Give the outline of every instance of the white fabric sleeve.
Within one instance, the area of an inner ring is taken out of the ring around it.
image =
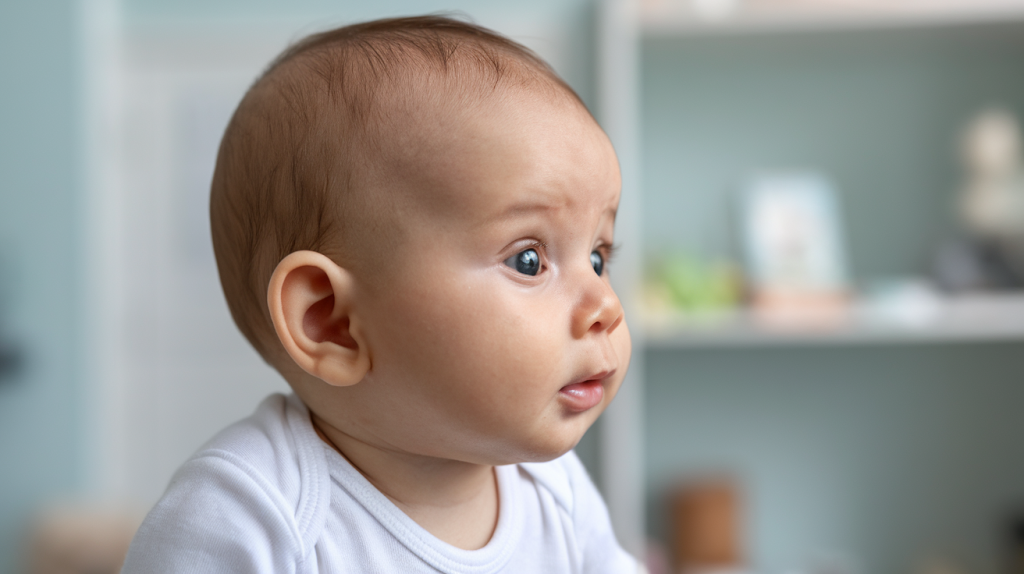
[[[258,474],[250,470],[246,464],[229,453],[221,451],[208,451],[184,465],[175,476],[165,494],[149,514],[133,540],[122,570],[122,574],[179,573],[294,573],[302,559],[301,543],[292,519],[288,521],[281,501],[275,499]]]
[[[569,476],[574,499],[573,508],[573,519],[582,556],[582,573],[587,574],[636,574],[644,571],[639,562],[622,548],[615,536],[606,505],[578,457],[573,453],[561,458]]]

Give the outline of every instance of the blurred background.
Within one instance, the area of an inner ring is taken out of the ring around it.
[[[577,90],[610,133],[623,163],[625,201],[617,238],[624,247],[612,273],[630,316],[635,348],[630,378],[615,407],[576,449],[608,499],[620,538],[648,560],[651,571],[793,574],[1018,574],[1024,571],[1024,158],[1019,125],[1024,109],[1024,0],[713,0],[381,1],[5,0],[0,7],[0,572],[114,573],[132,531],[181,463],[219,429],[251,412],[263,396],[287,387],[251,350],[231,322],[216,279],[207,220],[208,187],[220,134],[245,89],[274,55],[303,35],[341,24],[388,16],[455,10],[536,50]]]

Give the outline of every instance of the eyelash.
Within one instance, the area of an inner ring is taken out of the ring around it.
[[[601,251],[603,248],[604,252],[602,254],[604,258],[605,265],[608,265],[615,259],[616,255],[620,248],[620,244],[615,244],[601,243],[593,250]]]
[[[547,248],[547,244],[538,240],[534,240],[534,241],[519,248],[518,251],[521,251],[529,249],[534,249],[539,251],[537,252],[544,252]]]

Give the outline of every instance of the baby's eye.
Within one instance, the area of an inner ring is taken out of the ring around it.
[[[504,261],[504,264],[515,269],[520,273],[527,275],[536,276],[540,269],[540,258],[538,253],[535,249],[531,248],[520,252]]]
[[[599,276],[603,274],[603,268],[605,263],[604,258],[601,253],[595,250],[591,252],[590,256],[590,260],[593,268]]]

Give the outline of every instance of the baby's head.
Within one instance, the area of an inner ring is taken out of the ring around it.
[[[236,324],[265,359],[279,370],[318,420],[362,442],[407,453],[486,464],[549,460],[571,449],[613,397],[629,364],[630,342],[620,303],[609,285],[607,268],[620,187],[617,159],[608,140],[574,92],[531,52],[511,41],[472,25],[435,16],[370,22],[312,36],[282,54],[242,100],[223,138],[212,188],[211,212],[214,246],[223,288]]]

